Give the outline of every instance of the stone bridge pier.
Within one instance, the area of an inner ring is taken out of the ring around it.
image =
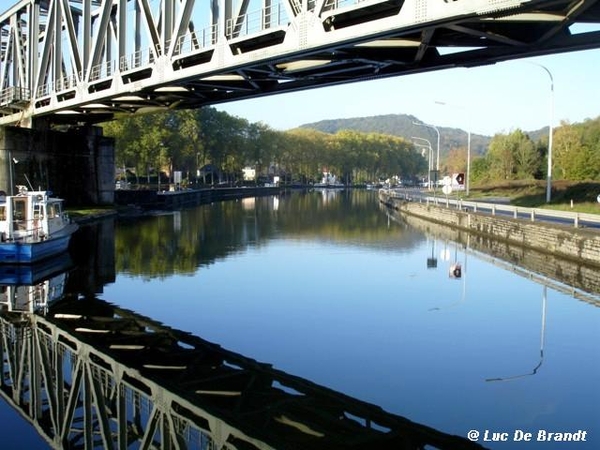
[[[16,185],[23,185],[31,189],[50,190],[57,196],[65,199],[67,206],[94,205],[112,205],[114,200],[114,139],[102,135],[102,128],[90,126],[66,129],[62,131],[45,128],[25,128],[5,126],[0,128],[0,189],[9,194],[16,193]]]

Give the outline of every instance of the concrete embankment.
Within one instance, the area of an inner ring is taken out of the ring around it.
[[[140,190],[119,190],[115,191],[115,204],[120,205],[135,205],[144,209],[167,209],[204,204],[220,201],[237,199],[249,197],[278,194],[282,190],[277,187],[255,187],[239,188],[235,187],[233,188],[209,188],[192,190],[170,191]]]
[[[600,268],[600,233],[592,230],[539,222],[533,222],[494,215],[449,208],[444,205],[438,205],[409,201],[392,197],[386,191],[380,191],[379,196],[380,202],[392,209],[405,214],[413,216],[435,223],[457,228],[475,235],[486,237],[568,259],[595,266]]]
[[[477,234],[455,227],[449,226],[398,211],[388,209],[392,218],[399,222],[408,224],[410,227],[438,240],[446,242],[453,242],[460,246],[461,250],[475,254],[484,259],[489,258],[492,264],[500,266],[533,280],[537,279],[543,279],[542,283],[551,285],[556,289],[587,303],[600,307],[600,300],[597,296],[600,292],[600,277],[598,277],[598,266],[531,248],[527,248],[504,240],[499,240],[492,236]],[[558,284],[552,282],[547,280],[555,280]]]

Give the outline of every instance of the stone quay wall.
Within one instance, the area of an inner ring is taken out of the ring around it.
[[[458,228],[476,235],[491,237],[498,240],[591,265],[600,267],[600,232],[583,228],[539,222],[534,222],[495,215],[465,211],[449,208],[444,205],[438,205],[408,201],[391,197],[384,191],[380,191],[379,200],[388,207],[398,211],[436,223]]]
[[[481,256],[488,256],[494,264],[505,264],[516,273],[520,273],[519,268],[523,269],[523,276],[533,279],[532,272],[547,280],[555,280],[563,286],[554,284],[554,288],[588,303],[600,307],[600,299],[593,296],[600,294],[599,267],[535,249],[524,247],[507,241],[499,240],[492,236],[486,236],[431,221],[395,210],[390,213],[394,219],[406,223],[413,228],[438,239],[456,242],[463,248],[467,249]]]

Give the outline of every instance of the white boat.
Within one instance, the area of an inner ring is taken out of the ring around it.
[[[314,186],[316,188],[345,188],[345,184],[338,182],[336,176],[329,172],[324,171],[322,179],[320,183],[315,183]]]
[[[63,199],[52,197],[50,191],[30,191],[24,186],[18,186],[19,194],[10,196],[0,191],[0,264],[10,264],[31,263],[42,260],[66,251],[73,233],[78,229],[78,225],[71,222],[68,216],[63,210]]]

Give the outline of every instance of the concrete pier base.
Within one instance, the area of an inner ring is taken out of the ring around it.
[[[114,139],[103,136],[101,128],[91,126],[71,129],[66,131],[31,129],[12,127],[0,127],[0,189],[7,193],[16,192],[16,185],[24,185],[31,189],[51,190],[55,195],[65,199],[68,206],[81,205],[111,205],[114,201]]]

